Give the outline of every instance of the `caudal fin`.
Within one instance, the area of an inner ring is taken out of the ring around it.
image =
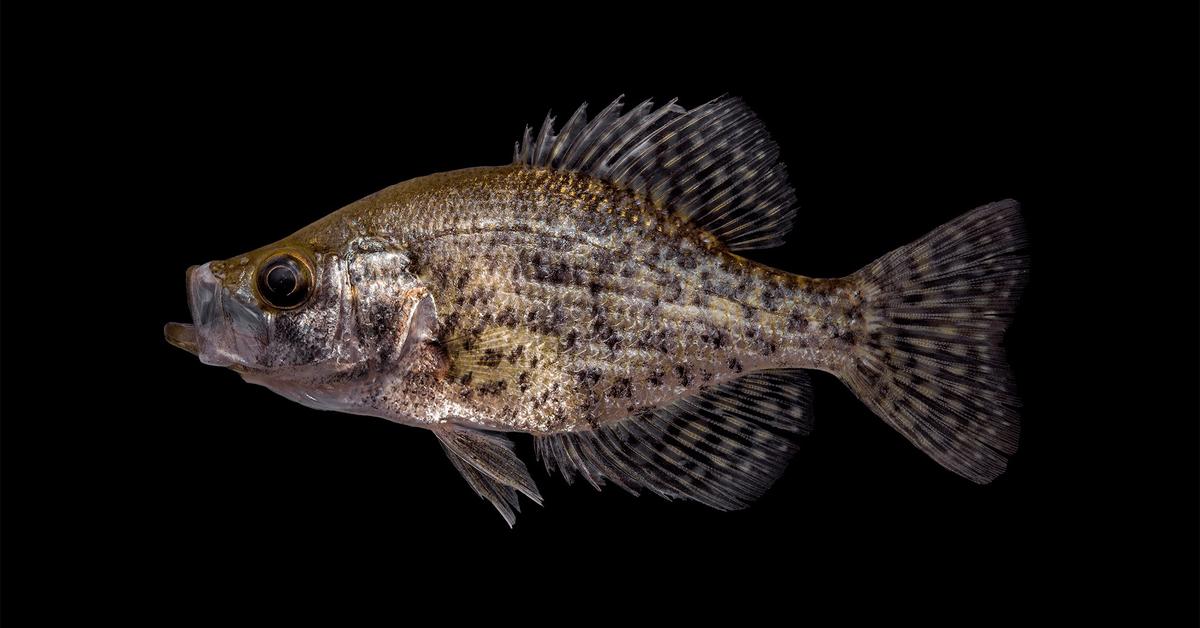
[[[1017,201],[1009,200],[982,206],[940,227],[919,240],[883,256],[854,275],[862,290],[866,336],[857,347],[858,357],[841,377],[868,407],[941,465],[977,483],[989,483],[1005,470],[1008,458],[1016,451],[1019,433],[1018,401],[1001,343],[1024,285],[1028,265],[1025,233]]]

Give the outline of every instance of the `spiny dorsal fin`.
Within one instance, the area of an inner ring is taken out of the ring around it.
[[[524,464],[514,452],[512,442],[501,434],[488,433],[446,424],[441,424],[431,429],[439,440],[451,461],[471,487],[497,509],[511,527],[515,523],[516,513],[520,512],[518,497],[518,491],[541,506],[542,499],[534,482]]]
[[[687,111],[673,101],[656,109],[649,100],[622,114],[623,105],[619,97],[588,123],[585,102],[556,133],[553,118],[548,115],[535,139],[528,127],[513,156],[516,164],[581,172],[645,195],[664,208],[681,214],[718,237],[732,250],[766,248],[782,244],[796,214],[795,194],[787,181],[786,168],[778,159],[778,149],[761,122],[740,99],[723,97]]]
[[[721,510],[742,509],[762,495],[782,473],[796,448],[795,437],[807,433],[811,427],[811,392],[807,375],[801,370],[760,371],[654,409],[592,430],[556,434],[535,438],[537,456],[545,461],[548,471],[559,469],[569,483],[577,472],[598,489],[608,480],[636,495],[640,487],[667,498],[687,498]]]

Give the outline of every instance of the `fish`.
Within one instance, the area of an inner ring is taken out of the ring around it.
[[[514,435],[532,435],[535,458],[563,478],[736,511],[752,504],[779,478],[813,424],[811,370],[835,375],[870,410],[938,464],[975,483],[987,484],[1004,472],[1019,440],[1020,402],[1002,345],[1028,275],[1027,237],[1018,202],[1006,199],[976,208],[842,278],[809,278],[754,262],[751,252],[781,245],[801,214],[777,145],[744,100],[727,95],[690,109],[647,101],[627,109],[620,97],[589,119],[585,102],[559,127],[549,114],[536,133],[527,126],[509,165],[468,168],[411,179],[376,192],[260,249],[187,269],[186,284],[191,323],[167,323],[167,342],[309,408],[378,417],[431,431],[467,484],[513,526],[523,497],[541,506],[540,490],[514,447]]]

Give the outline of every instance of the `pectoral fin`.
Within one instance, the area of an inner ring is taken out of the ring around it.
[[[498,510],[511,528],[519,511],[518,491],[539,505],[543,504],[542,498],[524,463],[515,454],[511,440],[504,435],[444,424],[432,429],[451,461],[471,487]]]

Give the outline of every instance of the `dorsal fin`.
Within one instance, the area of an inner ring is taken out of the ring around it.
[[[668,210],[677,212],[718,237],[732,250],[766,248],[782,244],[796,214],[795,194],[787,181],[786,168],[778,159],[778,149],[755,114],[738,98],[723,97],[687,111],[673,101],[657,108],[649,100],[622,114],[623,105],[619,97],[588,123],[584,102],[557,133],[554,129],[555,119],[548,115],[536,137],[528,127],[513,156],[516,164],[581,172],[644,195]]]

